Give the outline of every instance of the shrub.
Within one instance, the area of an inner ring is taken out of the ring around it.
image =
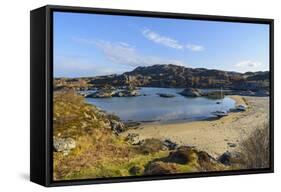
[[[256,129],[248,139],[241,143],[241,151],[244,164],[243,167],[248,169],[263,168],[267,168],[269,167],[269,163],[270,157],[269,158],[270,153],[269,144],[269,124],[265,124],[261,127]]]

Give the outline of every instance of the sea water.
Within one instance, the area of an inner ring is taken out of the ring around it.
[[[186,121],[190,121],[201,120],[210,118],[215,116],[211,113],[218,110],[225,110],[229,111],[230,109],[235,107],[235,101],[228,97],[224,97],[223,99],[210,99],[206,97],[187,97],[177,94],[184,89],[174,88],[158,88],[144,87],[139,90],[141,96],[131,97],[122,97],[100,98],[86,98],[87,102],[96,106],[107,112],[119,116],[121,120],[126,121],[142,121],[146,122],[153,121],[157,121],[166,122],[183,120]],[[176,97],[168,98],[160,97],[158,94],[159,93],[173,94]],[[200,90],[202,91],[208,92],[211,90]]]

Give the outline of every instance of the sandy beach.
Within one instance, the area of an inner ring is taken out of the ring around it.
[[[163,124],[158,122],[152,123],[144,123],[139,126],[141,128],[129,130],[123,133],[124,136],[130,133],[134,133],[139,134],[139,139],[141,140],[147,138],[169,139],[181,145],[185,145],[194,146],[199,149],[207,152],[213,156],[216,157],[227,151],[237,150],[241,141],[248,138],[251,133],[256,129],[262,126],[268,120],[269,114],[269,97],[263,97],[243,96],[233,95],[228,97],[235,99],[236,105],[245,104],[249,107],[246,111],[240,112],[232,112],[227,116],[219,119],[188,122],[167,123]]]

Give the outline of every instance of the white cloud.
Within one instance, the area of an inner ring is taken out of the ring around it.
[[[161,44],[168,47],[176,49],[181,49],[181,51],[184,47],[185,46],[181,44],[176,40],[169,37],[163,36],[155,32],[150,30],[151,29],[146,29],[142,31],[143,36],[150,40],[156,43]]]
[[[164,45],[164,46],[176,49],[181,50],[187,49],[191,51],[202,51],[205,49],[202,45],[190,44],[186,44],[182,43],[175,39],[165,36],[161,35],[158,33],[149,29],[146,29],[142,31],[143,36],[149,40],[150,40],[158,44]]]
[[[247,60],[243,60],[241,61],[236,63],[234,66],[237,67],[237,70],[242,72],[253,71],[261,71],[266,70],[264,65],[261,62],[257,61]]]
[[[147,66],[157,64],[168,64],[185,65],[182,61],[173,59],[159,58],[161,57],[146,56],[139,54],[135,48],[129,44],[124,42],[117,42],[101,41],[97,41],[96,46],[100,49],[101,49],[103,53],[107,59],[114,63],[128,65],[133,67],[142,66]]]
[[[191,44],[187,44],[185,47],[190,50],[193,51],[203,51],[204,49],[204,47],[200,45]]]
[[[239,67],[243,67],[241,68],[246,67],[252,67],[253,68],[261,66],[262,64],[263,63],[249,60],[243,60],[245,61],[241,61],[235,64],[235,66]]]

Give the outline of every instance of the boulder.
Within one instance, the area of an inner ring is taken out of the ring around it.
[[[160,175],[169,174],[173,174],[178,172],[177,165],[174,163],[166,163],[161,161],[157,161],[155,162],[151,162],[146,166],[144,171],[144,175]]]
[[[54,137],[53,140],[53,146],[55,151],[58,152],[62,152],[64,155],[68,155],[69,152],[76,147],[76,143],[74,139],[70,138],[64,138]]]
[[[198,161],[198,162],[200,165],[204,163],[209,163],[213,161],[214,161],[213,157],[208,154],[208,153],[204,151],[200,151],[197,153]]]
[[[194,149],[192,147],[186,146],[180,146],[176,151],[170,152],[169,156],[167,157],[167,161],[182,164],[186,164],[194,160]]]
[[[221,155],[218,159],[219,162],[225,165],[229,166],[236,163],[240,163],[239,162],[241,158],[241,155],[239,153],[226,151],[226,152]]]
[[[182,95],[188,97],[198,97],[202,96],[201,90],[200,92],[198,89],[191,88],[187,88],[185,89],[181,92],[179,93]]]

